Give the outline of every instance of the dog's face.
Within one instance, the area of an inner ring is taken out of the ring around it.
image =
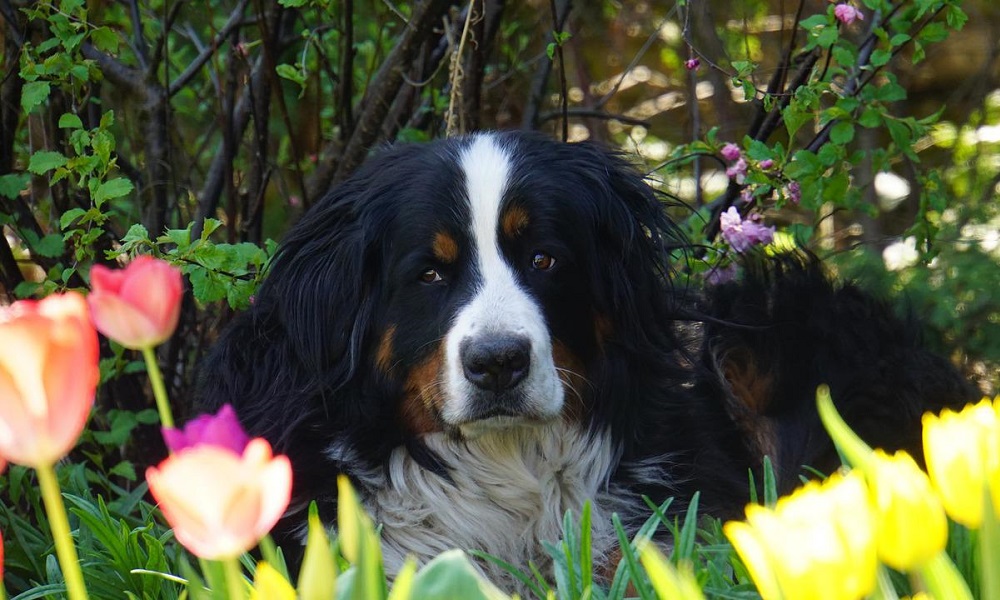
[[[590,419],[594,369],[611,340],[642,340],[642,317],[651,313],[645,303],[662,301],[662,291],[651,274],[662,268],[662,233],[667,227],[655,195],[623,160],[591,144],[564,144],[525,134],[489,134],[397,148],[376,157],[311,211],[287,237],[267,285],[291,298],[277,298],[289,338],[298,344],[296,360],[318,372],[332,372],[333,388],[362,376],[368,379],[372,405],[351,407],[347,419],[393,418],[410,434],[444,431],[465,437],[560,419]]]
[[[400,412],[406,424],[423,431],[441,428],[472,438],[488,430],[548,421],[569,412],[567,398],[579,400],[584,364],[598,344],[585,264],[587,236],[566,226],[576,220],[572,190],[559,186],[558,174],[520,165],[513,149],[495,137],[476,137],[444,157],[436,184],[448,193],[417,193],[399,200],[385,246],[386,278],[381,287],[385,299],[375,352],[376,366],[403,385]]]

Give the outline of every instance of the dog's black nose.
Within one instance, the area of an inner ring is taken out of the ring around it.
[[[526,338],[510,335],[503,335],[464,340],[460,347],[460,354],[466,379],[481,389],[499,393],[514,387],[527,375],[530,365],[530,343]]]

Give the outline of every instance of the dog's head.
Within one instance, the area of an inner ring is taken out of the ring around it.
[[[315,205],[287,235],[241,334],[230,335],[223,345],[256,347],[241,362],[242,375],[259,383],[227,393],[237,402],[255,403],[240,413],[262,432],[284,427],[276,422],[305,421],[305,411],[323,415],[341,431],[383,427],[386,443],[436,430],[472,438],[493,430],[566,418],[586,421],[595,415],[593,386],[612,348],[651,346],[666,283],[664,259],[671,229],[656,195],[621,157],[593,144],[563,144],[535,135],[513,133],[478,135],[386,150]]]

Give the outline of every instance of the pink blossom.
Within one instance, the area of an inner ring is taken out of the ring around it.
[[[741,200],[746,204],[750,204],[753,200],[753,188],[749,187],[744,187],[740,194]]]
[[[698,69],[700,65],[700,60],[695,57],[689,59],[685,61],[684,65],[687,70],[692,71]]]
[[[798,181],[793,181],[788,184],[787,189],[787,194],[790,201],[794,204],[799,204],[801,200],[801,187]]]
[[[834,10],[834,14],[837,20],[846,25],[850,25],[857,20],[864,20],[864,16],[862,12],[849,4],[842,3],[835,6]]]
[[[724,240],[737,252],[742,253],[755,244],[765,244],[772,243],[775,227],[767,227],[759,223],[760,217],[756,215],[744,220],[736,208],[731,206],[727,211],[720,216],[721,234]]]
[[[731,162],[740,159],[742,155],[740,147],[733,143],[726,143],[721,150],[721,154],[724,159]]]
[[[741,185],[745,182],[748,166],[747,162],[744,158],[740,157],[734,164],[727,168],[726,173],[729,178],[734,179],[737,183]]]
[[[231,405],[227,404],[220,409],[216,415],[201,415],[187,423],[182,430],[171,428],[163,428],[163,434],[166,445],[173,452],[178,452],[185,449],[202,445],[217,446],[231,450],[237,454],[242,454],[249,441],[249,437],[244,431]]]
[[[765,159],[759,163],[759,167],[764,170],[767,170],[772,168],[775,162],[771,159]]]
[[[734,280],[739,269],[735,263],[731,263],[723,267],[714,267],[706,273],[706,282],[710,285],[718,285],[729,282]]]

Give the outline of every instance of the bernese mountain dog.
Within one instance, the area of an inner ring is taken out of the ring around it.
[[[684,250],[686,242],[664,212],[662,200],[623,156],[592,143],[563,144],[533,133],[482,133],[386,149],[315,204],[286,235],[250,309],[234,318],[203,366],[199,399],[206,410],[230,402],[251,434],[265,437],[294,464],[294,499],[281,526],[285,536],[301,535],[307,504],[316,500],[322,516],[335,527],[337,474],[348,475],[380,530],[389,573],[411,554],[423,562],[450,548],[482,551],[517,566],[549,564],[542,542],[559,540],[563,515],[591,501],[593,556],[613,557],[617,543],[611,513],[634,531],[651,513],[643,496],[679,511],[697,490],[702,513],[738,518],[749,496],[750,472],[759,483],[763,456],[771,457],[781,492],[798,485],[803,466],[830,472],[839,461],[815,411],[815,389],[825,382],[846,420],[873,445],[919,452],[921,413],[970,401],[975,392],[945,360],[921,348],[914,324],[895,317],[890,307],[849,285],[833,285],[814,259],[791,256],[747,260],[741,280],[697,290],[674,283],[671,254]],[[495,582],[513,588],[517,582],[490,561],[480,565]]]

